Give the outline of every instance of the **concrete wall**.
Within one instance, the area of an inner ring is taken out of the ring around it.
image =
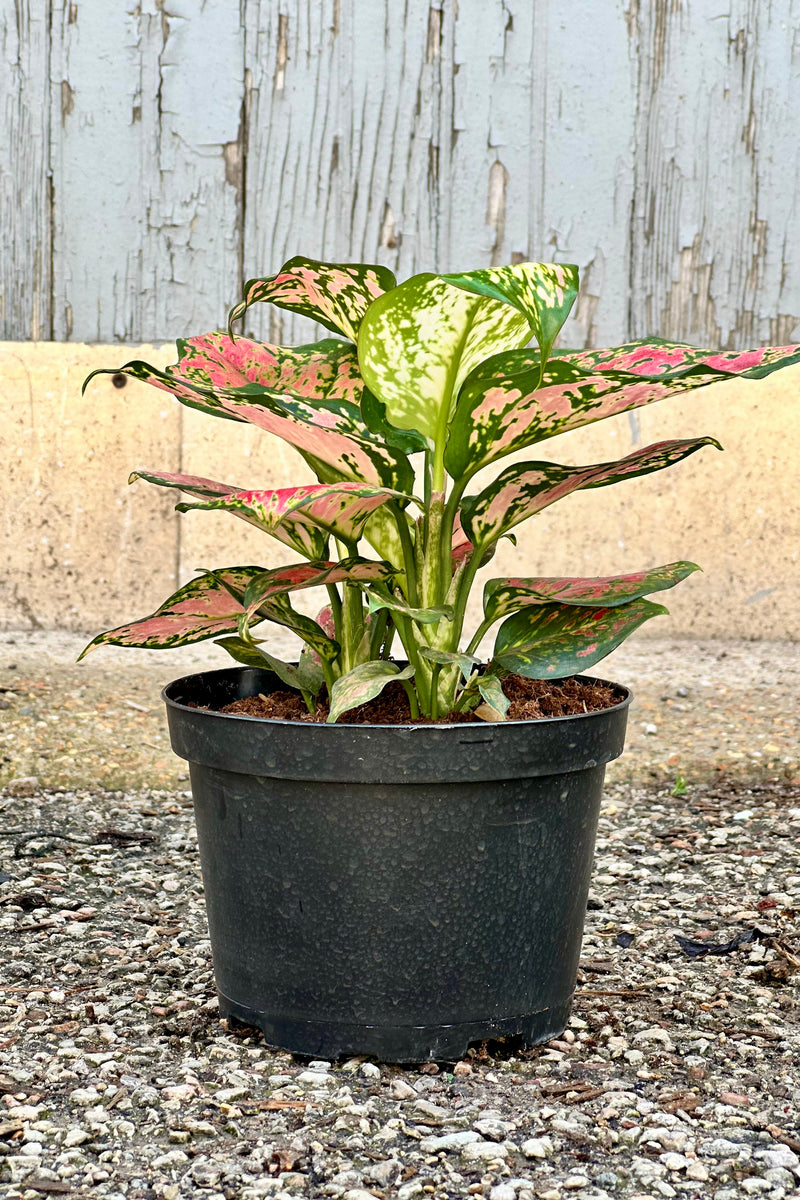
[[[603,345],[649,334],[732,348],[800,340],[800,240],[797,236],[800,159],[799,0],[590,0],[569,6],[558,0],[140,0],[0,0],[0,338],[122,343],[166,340],[216,327],[239,295],[242,278],[271,273],[297,252],[324,259],[381,261],[404,277],[422,269],[463,270],[525,258],[576,262],[584,286],[564,344]],[[310,340],[307,323],[259,309],[248,320],[254,334],[274,340]]]
[[[163,365],[175,358],[171,348],[0,343],[0,439],[4,468],[0,477],[0,538],[5,558],[0,577],[0,626],[51,627],[92,632],[147,614],[198,567],[287,561],[286,551],[275,542],[226,514],[174,514],[175,495],[141,482],[127,486],[128,473],[136,467],[182,469],[240,485],[286,486],[312,479],[294,451],[254,428],[214,419],[181,407],[167,394],[132,380],[118,390],[108,375],[95,378],[81,398],[80,384],[90,370],[142,356]],[[725,454],[707,448],[674,468],[640,480],[569,497],[521,528],[518,548],[506,542],[485,574],[595,574],[629,571],[687,557],[705,568],[665,597],[672,616],[651,622],[642,632],[778,639],[800,637],[800,493],[796,461],[800,436],[800,368],[791,368],[763,382],[728,381],[552,440],[541,448],[543,458],[566,462],[604,461],[661,438],[713,434],[725,445]]]

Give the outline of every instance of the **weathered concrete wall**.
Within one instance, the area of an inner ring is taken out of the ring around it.
[[[405,0],[142,0],[128,4],[89,0],[0,0],[0,338],[128,343],[164,340],[218,326],[247,276],[272,273],[290,255],[380,261],[405,276],[421,269],[464,269],[528,258],[577,262],[584,287],[564,344],[602,345],[649,333],[730,347],[800,339],[800,239],[796,237],[800,188],[800,57],[797,52],[800,0],[599,0],[566,7],[561,0]],[[251,313],[251,331],[274,340],[308,340],[309,324],[271,310]]]
[[[0,477],[0,540],[6,556],[0,576],[0,626],[60,628],[92,632],[147,614],[198,567],[261,563],[269,567],[289,560],[284,547],[227,514],[173,513],[175,495],[141,482],[127,486],[128,473],[136,467],[182,469],[244,486],[285,486],[312,480],[306,467],[290,448],[252,427],[217,420],[181,407],[165,393],[132,380],[118,390],[108,375],[95,378],[81,399],[80,384],[90,370],[141,356],[164,365],[175,356],[170,348],[0,343],[0,392],[4,469]],[[560,462],[604,461],[661,438],[714,435],[725,445],[725,454],[707,448],[676,467],[643,479],[568,497],[519,530],[518,548],[506,542],[485,574],[595,574],[630,571],[687,557],[705,568],[664,598],[672,614],[644,626],[643,634],[800,639],[800,493],[797,486],[797,448],[800,443],[800,367],[759,382],[728,381],[547,442],[541,457]]]

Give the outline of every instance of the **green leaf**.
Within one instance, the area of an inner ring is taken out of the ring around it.
[[[344,713],[365,703],[379,695],[388,683],[413,678],[414,668],[410,665],[401,671],[394,663],[380,660],[374,660],[359,665],[335,681],[331,692],[328,722],[333,724]]]
[[[247,666],[271,670],[288,686],[295,690],[315,696],[320,692],[324,679],[321,670],[310,671],[308,658],[303,662],[302,656],[298,666],[283,661],[269,654],[257,640],[247,641],[237,637],[220,638],[215,643],[227,651],[235,661]]]
[[[497,299],[512,305],[528,320],[539,345],[542,364],[547,361],[554,342],[570,311],[578,294],[579,278],[578,267],[570,264],[536,263],[530,262],[516,265],[442,276],[445,280],[469,292]]]
[[[425,438],[414,430],[397,429],[386,420],[386,408],[383,402],[365,387],[361,397],[361,412],[366,427],[372,432],[380,436],[388,445],[396,448],[407,454],[426,450]]]
[[[579,490],[606,486],[658,471],[675,464],[709,444],[721,449],[720,444],[712,437],[660,442],[638,450],[617,461],[576,467],[569,467],[547,462],[524,462],[508,467],[478,495],[465,497],[461,506],[461,523],[466,534],[475,545],[485,546],[508,534],[509,530],[564,497]]]
[[[626,575],[602,577],[551,578],[510,578],[489,580],[485,583],[483,600],[485,619],[491,622],[525,607],[557,603],[585,607],[617,607],[650,594],[671,588],[700,568],[695,563],[679,561],[659,567]]]
[[[450,605],[441,605],[428,608],[416,608],[409,605],[398,597],[390,597],[377,592],[366,590],[368,598],[368,608],[370,612],[379,611],[385,609],[402,614],[414,622],[424,624],[434,624],[444,619],[452,621],[454,614],[454,608]]]
[[[589,608],[563,604],[551,604],[540,607],[523,609],[508,618],[498,631],[492,665],[529,678],[561,678],[586,670],[606,656],[643,622],[655,616],[667,613],[667,609],[643,598],[617,607]]]
[[[433,274],[419,274],[375,301],[364,316],[358,339],[359,366],[368,389],[384,403],[386,418],[394,427],[421,433],[430,446],[443,445],[461,384],[477,364],[498,350],[522,345],[530,338],[530,325],[526,317],[507,304],[494,298],[472,295]]]
[[[418,651],[421,657],[438,664],[447,666],[458,665],[465,682],[469,679],[475,667],[480,665],[480,660],[472,654],[461,653],[445,651],[423,645]]]
[[[343,334],[355,342],[362,317],[374,299],[395,286],[395,277],[389,269],[379,265],[327,263],[296,256],[285,263],[277,275],[263,279],[252,279],[245,283],[243,300],[232,309],[229,316],[229,327],[246,313],[247,307],[256,302],[266,302],[310,318],[333,332]]]
[[[249,639],[249,629],[257,620],[267,619],[296,633],[317,656],[327,662],[334,662],[339,655],[341,648],[338,642],[327,634],[317,621],[294,610],[287,594],[283,593],[273,596],[262,604],[255,618],[244,611],[237,625],[241,636]]]
[[[504,693],[500,679],[496,675],[490,674],[478,675],[478,688],[483,699],[501,718],[505,719],[510,706],[510,702]]]

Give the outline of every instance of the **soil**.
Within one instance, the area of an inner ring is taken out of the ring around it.
[[[618,689],[601,682],[588,683],[572,678],[554,681],[532,680],[513,674],[502,681],[503,690],[510,703],[507,719],[515,721],[577,715],[612,707],[624,698]],[[434,721],[427,717],[412,718],[407,694],[400,683],[390,683],[378,697],[342,715],[337,722],[344,724],[381,724],[392,725],[473,723],[481,721],[473,712],[448,714]],[[314,714],[309,713],[301,696],[295,692],[283,690],[240,699],[220,709],[223,713],[266,719],[321,723],[326,721],[329,711],[327,695],[321,698]]]

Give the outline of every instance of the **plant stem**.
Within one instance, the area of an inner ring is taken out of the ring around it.
[[[481,623],[476,631],[465,652],[468,654],[474,654],[478,646],[485,635],[491,627],[494,621],[485,619]]]
[[[339,633],[341,629],[342,619],[342,605],[340,596],[337,588],[335,584],[326,584],[326,590],[329,598],[334,626],[334,630]]]
[[[470,556],[458,587],[453,624],[454,645],[458,645],[462,633],[467,603],[474,579],[479,567],[483,552],[482,548],[476,548]],[[470,648],[467,653],[473,652]]]
[[[392,503],[389,507],[395,519],[401,543],[407,586],[407,597],[409,602],[414,608],[418,606],[418,593],[417,576],[414,547],[409,530],[407,517],[396,503]]]
[[[420,717],[420,711],[415,690],[409,680],[400,680],[409,700],[410,710],[412,719]]]

